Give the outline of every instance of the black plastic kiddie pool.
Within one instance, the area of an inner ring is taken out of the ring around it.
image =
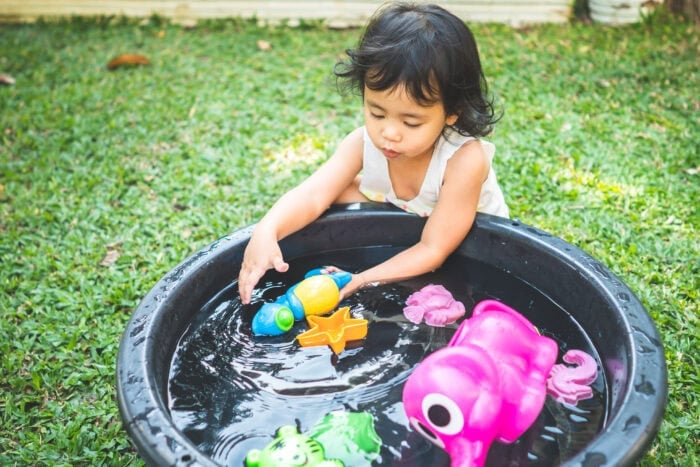
[[[475,300],[486,298],[500,299],[520,311],[545,333],[558,340],[561,349],[584,346],[596,358],[600,371],[595,387],[600,407],[594,425],[576,427],[576,411],[562,411],[549,400],[546,409],[570,424],[577,433],[567,434],[567,428],[545,433],[544,440],[566,437],[567,449],[559,439],[553,460],[542,459],[536,452],[537,443],[518,442],[525,454],[516,455],[505,446],[492,446],[496,456],[502,454],[510,463],[540,465],[551,463],[570,465],[633,465],[642,458],[657,432],[663,416],[667,395],[667,374],[662,345],[653,322],[637,298],[622,281],[587,253],[545,232],[513,220],[478,214],[471,232],[435,276],[426,275],[423,283],[442,277],[456,298],[464,300],[468,317]],[[267,341],[250,335],[250,319],[255,310],[253,305],[240,306],[234,284],[252,228],[247,226],[215,242],[183,261],[155,285],[136,309],[121,339],[117,367],[117,387],[119,407],[124,425],[142,458],[150,465],[243,465],[241,454],[234,454],[233,439],[244,439],[251,422],[266,420],[263,407],[236,425],[223,426],[241,398],[248,400],[257,389],[226,380],[236,373],[238,355],[247,354],[251,348],[269,348],[277,352],[299,352],[292,335]],[[349,270],[375,264],[418,241],[425,219],[382,205],[367,203],[334,208],[312,224],[281,242],[282,253],[292,266],[289,274],[302,267],[335,264]],[[173,368],[186,339],[198,339],[197,329],[212,313],[216,300],[237,305],[229,334],[238,335],[225,349],[224,363],[210,376],[189,376],[197,388],[192,395],[174,386],[180,370]],[[404,436],[417,436],[406,431],[382,450],[381,465],[449,465],[449,458],[436,448],[426,451],[425,444],[417,444],[423,452],[414,455],[398,448]],[[371,331],[375,325],[371,320],[364,348],[352,350],[355,359],[365,352],[380,360],[386,354],[402,352],[398,343]],[[216,414],[188,415],[199,428],[183,425],[178,400],[199,401],[203,412],[209,411],[214,395],[225,401]],[[353,385],[338,388],[324,381],[325,394],[318,393],[318,400],[336,400],[352,406]],[[388,326],[403,321],[396,305],[384,308],[375,299],[377,322]],[[221,433],[209,436],[201,424],[227,429],[231,448],[225,452],[214,443]],[[406,351],[405,374],[391,375],[390,385],[400,386],[422,355],[412,356]],[[299,410],[314,411],[308,390]],[[377,389],[360,381],[356,387],[370,395]],[[327,364],[342,367],[343,355],[329,359]],[[285,275],[271,273],[261,280],[284,280]],[[427,339],[440,343],[439,334],[450,330],[442,328]],[[282,392],[290,398],[299,396],[290,385]],[[303,426],[305,414],[288,415]],[[381,393],[382,398],[401,393],[390,388]],[[264,300],[272,299],[281,289],[271,288]],[[269,425],[269,441],[279,426]],[[229,387],[236,389],[227,398],[221,394]],[[502,463],[489,457],[488,466]],[[377,421],[377,432],[381,432],[382,419]],[[408,284],[418,288],[421,279]],[[358,396],[369,407],[366,395]],[[435,349],[426,345],[425,354]]]

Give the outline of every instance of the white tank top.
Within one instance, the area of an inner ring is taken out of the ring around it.
[[[477,138],[462,135],[453,130],[449,129],[441,136],[436,144],[420,191],[416,197],[410,200],[402,200],[395,195],[389,174],[387,158],[373,144],[364,128],[363,166],[360,192],[370,200],[390,203],[404,210],[425,217],[430,215],[437,201],[443,182],[444,172],[448,161],[458,149],[468,142]],[[495,147],[492,143],[483,140],[479,140],[490,164],[488,176],[482,185],[477,211],[504,217],[509,217],[509,211],[498,183],[492,165]]]

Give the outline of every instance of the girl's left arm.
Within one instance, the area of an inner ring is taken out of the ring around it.
[[[439,267],[464,239],[471,228],[476,214],[482,185],[489,173],[490,164],[479,142],[475,140],[461,147],[448,162],[438,200],[424,227],[421,237],[418,243],[378,265],[354,275],[352,280],[341,292],[345,297],[366,284],[391,282],[416,276],[432,271]]]

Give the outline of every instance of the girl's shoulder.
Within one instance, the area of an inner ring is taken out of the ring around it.
[[[495,145],[489,141],[469,135],[464,135],[451,128],[445,131],[440,137],[438,145],[437,152],[447,159],[451,158],[458,153],[472,153],[475,151],[482,151],[490,164],[495,153]]]
[[[364,126],[356,128],[346,135],[341,144],[350,144],[356,146],[362,146],[366,137],[366,131]]]

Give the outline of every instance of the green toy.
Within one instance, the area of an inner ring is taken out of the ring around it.
[[[246,457],[246,467],[269,467],[286,466],[291,467],[298,466],[321,467],[344,467],[344,463],[338,460],[326,460],[323,446],[310,437],[299,433],[295,426],[285,425],[279,429],[274,440],[262,450],[254,449],[250,451]]]
[[[316,423],[308,433],[311,437],[322,445],[327,456],[342,460],[346,465],[355,467],[368,466],[379,457],[382,441],[375,430],[373,416],[367,412],[354,412],[334,411],[325,415],[323,419]]]

